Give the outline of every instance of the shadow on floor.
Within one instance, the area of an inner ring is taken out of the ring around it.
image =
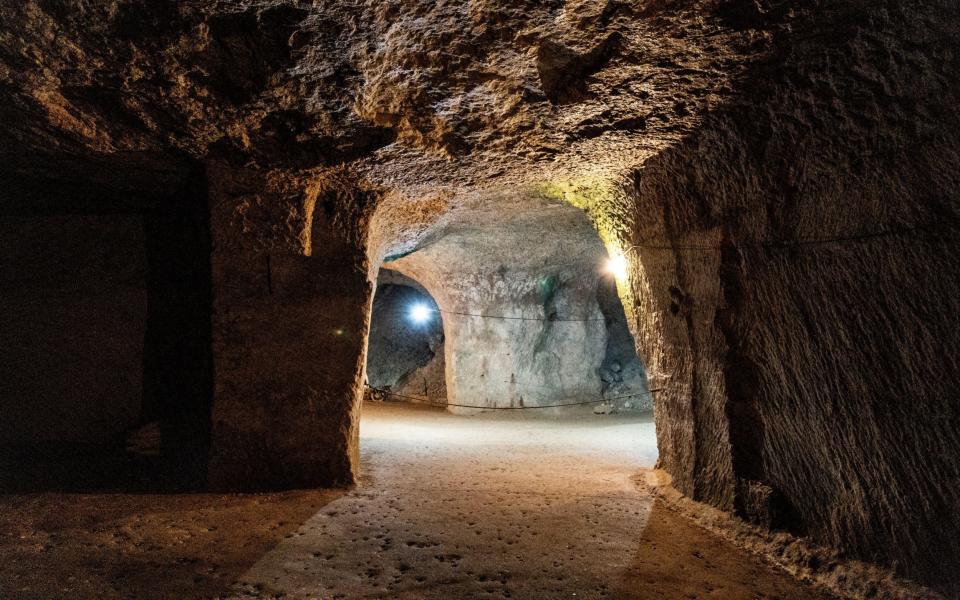
[[[765,563],[757,556],[735,547],[711,533],[700,528],[685,517],[672,511],[659,501],[655,501],[639,543],[639,547],[632,563],[617,587],[615,597],[626,599],[698,599],[748,600],[767,599],[798,600],[826,600],[834,596],[814,589]]]
[[[127,451],[122,441],[108,444],[47,443],[13,446],[0,446],[0,493],[26,493],[52,491],[75,492],[120,491],[131,493],[160,492],[163,488],[156,457]]]
[[[0,444],[0,493],[79,492],[168,493],[181,493],[204,490],[206,465],[185,456],[161,458],[161,437],[159,423],[153,422],[120,434],[109,440],[100,443],[58,442],[50,441],[16,445]]]
[[[328,503],[343,495],[346,490],[304,490],[270,494],[180,493],[160,476],[159,456],[149,444],[132,447],[127,439],[102,445],[70,444],[35,444],[30,446],[0,447],[0,598],[156,598],[185,599],[222,597],[230,592],[233,582]]]
[[[230,593],[234,582],[284,539],[293,536],[304,522],[342,494],[344,490],[303,490],[272,494],[82,493],[49,492],[25,494],[0,494],[0,598],[69,598],[73,599],[130,598],[191,599],[224,597]]]

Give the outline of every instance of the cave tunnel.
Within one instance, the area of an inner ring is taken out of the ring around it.
[[[374,297],[368,343],[366,376],[369,396],[382,400],[412,401],[441,406],[446,406],[446,379],[444,363],[444,338],[442,317],[432,297],[418,282],[386,268],[381,268]]]
[[[960,145],[960,16],[954,2],[695,0],[624,2],[618,0],[225,2],[27,0],[0,3],[0,598],[671,598],[960,598]]]
[[[585,212],[558,201],[504,197],[472,199],[446,214],[444,222],[421,235],[423,245],[393,257],[380,268],[373,303],[367,355],[367,379],[376,397],[444,405],[456,410],[548,409],[554,414],[577,407],[598,412],[652,411],[652,398],[617,289],[617,275],[611,272],[612,261]]]

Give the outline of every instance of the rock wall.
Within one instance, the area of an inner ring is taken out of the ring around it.
[[[395,393],[406,396],[406,400],[413,402],[420,402],[435,405],[445,403],[448,399],[446,383],[446,373],[444,353],[442,346],[436,348],[435,354],[424,364],[407,373],[396,383],[392,389]]]
[[[597,297],[598,305],[605,321],[607,340],[603,360],[598,370],[598,374],[602,384],[603,394],[612,409],[648,411],[653,410],[653,396],[649,389],[646,370],[637,353],[637,345],[629,327],[622,303],[617,292],[617,283],[614,277],[600,278],[597,284]]]
[[[457,282],[445,287],[447,322],[446,361],[451,402],[477,406],[539,406],[598,400],[601,396],[601,382],[597,374],[604,357],[606,330],[591,287],[569,271],[554,272],[545,277],[523,269],[498,275],[495,271],[459,272]],[[487,317],[466,315],[492,315]]]
[[[960,153],[951,132],[957,130],[958,54],[947,50],[956,40],[956,23],[945,3],[921,9],[860,3],[797,20],[781,40],[780,53],[743,85],[744,95],[708,119],[701,131],[638,169],[627,193],[639,218],[626,243],[632,244],[633,279],[639,290],[638,337],[666,391],[658,395],[657,424],[661,462],[684,492],[752,518],[805,534],[857,557],[895,566],[900,572],[955,595],[960,588],[955,566],[960,563],[958,393],[957,298]]]
[[[147,320],[146,256],[142,218],[134,216],[105,215],[44,217],[0,216],[0,342],[0,362],[4,374],[0,379],[0,445],[63,440],[79,442],[103,442],[139,423],[143,392],[144,338]]]
[[[602,384],[598,373],[606,353],[607,329],[596,295],[604,251],[599,239],[581,210],[557,203],[514,195],[508,199],[477,198],[460,209],[460,214],[428,235],[429,241],[403,257],[389,263],[391,268],[414,277],[435,297],[443,318],[448,398],[451,403],[479,407],[540,406],[602,399]]]
[[[0,4],[0,213],[21,215],[132,214],[170,220],[168,274],[178,265],[177,213],[208,224],[209,263],[195,259],[191,277],[203,294],[170,293],[193,308],[165,316],[192,331],[162,345],[170,355],[186,349],[194,359],[182,362],[194,390],[176,386],[167,413],[168,452],[184,443],[195,458],[209,444],[211,484],[228,488],[268,488],[352,482],[356,466],[356,427],[373,272],[388,256],[424,283],[442,307],[541,318],[575,308],[601,317],[587,260],[567,269],[531,262],[541,243],[556,244],[556,256],[588,256],[549,228],[531,228],[533,242],[511,248],[526,264],[467,261],[416,266],[436,231],[454,232],[461,205],[481,196],[486,207],[460,222],[473,226],[509,216],[518,196],[543,199],[582,189],[603,243],[626,251],[633,276],[619,291],[657,398],[655,406],[661,462],[685,493],[753,519],[805,533],[856,556],[896,565],[900,572],[957,594],[958,546],[957,286],[958,94],[957,10],[948,0],[906,4],[886,0],[771,2],[747,0],[595,1],[438,3],[428,0],[297,3],[280,0],[253,3],[29,0]],[[579,384],[602,362],[607,338],[590,322],[535,321],[523,326],[480,323],[459,326],[464,340],[523,350],[569,344],[585,349],[574,362],[550,350],[484,366],[447,331],[446,362],[452,394],[482,401],[480,379],[499,380],[496,397],[519,403],[521,374],[549,387],[551,396],[600,394]],[[376,205],[392,202],[383,231],[368,225]],[[46,289],[24,298],[7,315],[41,306]],[[13,362],[43,347],[37,338]],[[546,398],[524,390],[524,403]]]

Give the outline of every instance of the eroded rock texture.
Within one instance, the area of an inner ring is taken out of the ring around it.
[[[610,409],[651,409],[642,367],[610,277],[603,272],[606,253],[595,229],[583,211],[557,200],[518,194],[477,194],[460,200],[433,226],[426,229],[413,252],[390,257],[389,267],[418,280],[435,300],[445,331],[444,347],[448,402],[452,408],[542,408],[607,403]]]
[[[930,535],[934,530],[958,531],[958,380],[952,373],[958,360],[956,280],[957,272],[957,147],[949,132],[956,127],[957,72],[956,29],[942,13],[856,7],[807,16],[796,21],[773,58],[744,83],[741,97],[708,119],[699,133],[637,169],[629,194],[647,220],[635,226],[636,272],[651,297],[646,313],[664,316],[641,325],[647,348],[666,347],[663,358],[676,365],[661,382],[678,391],[660,396],[658,426],[662,464],[681,479],[686,492],[813,536],[862,557],[894,564],[911,576],[953,587],[959,547],[955,535]],[[754,480],[772,490],[772,507],[755,507]],[[726,440],[711,434],[726,427]]]
[[[381,262],[428,251],[431,232],[457,227],[456,209],[473,198],[566,202],[587,211],[608,252],[625,252],[632,276],[617,287],[654,389],[661,462],[685,493],[754,519],[789,528],[955,593],[960,552],[957,278],[958,148],[958,12],[945,0],[910,5],[879,0],[805,2],[556,0],[249,2],[114,0],[99,2],[27,0],[0,4],[0,210],[5,215],[111,214],[160,219],[174,259],[156,264],[152,298],[188,300],[185,309],[153,316],[174,325],[157,345],[193,356],[180,366],[193,383],[158,397],[168,453],[182,451],[202,468],[210,448],[209,482],[229,489],[346,483],[354,479],[357,420],[373,281]],[[186,288],[177,288],[168,275],[177,264],[192,265]],[[206,233],[189,230],[188,223],[207,223]]]

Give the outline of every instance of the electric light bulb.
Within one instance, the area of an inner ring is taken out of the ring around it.
[[[615,277],[619,280],[623,280],[627,277],[628,267],[627,261],[624,255],[620,254],[616,254],[608,259],[606,267],[606,271]]]
[[[421,324],[427,322],[430,318],[430,313],[432,312],[428,306],[421,303],[419,303],[412,306],[409,312],[409,316],[414,323]]]

